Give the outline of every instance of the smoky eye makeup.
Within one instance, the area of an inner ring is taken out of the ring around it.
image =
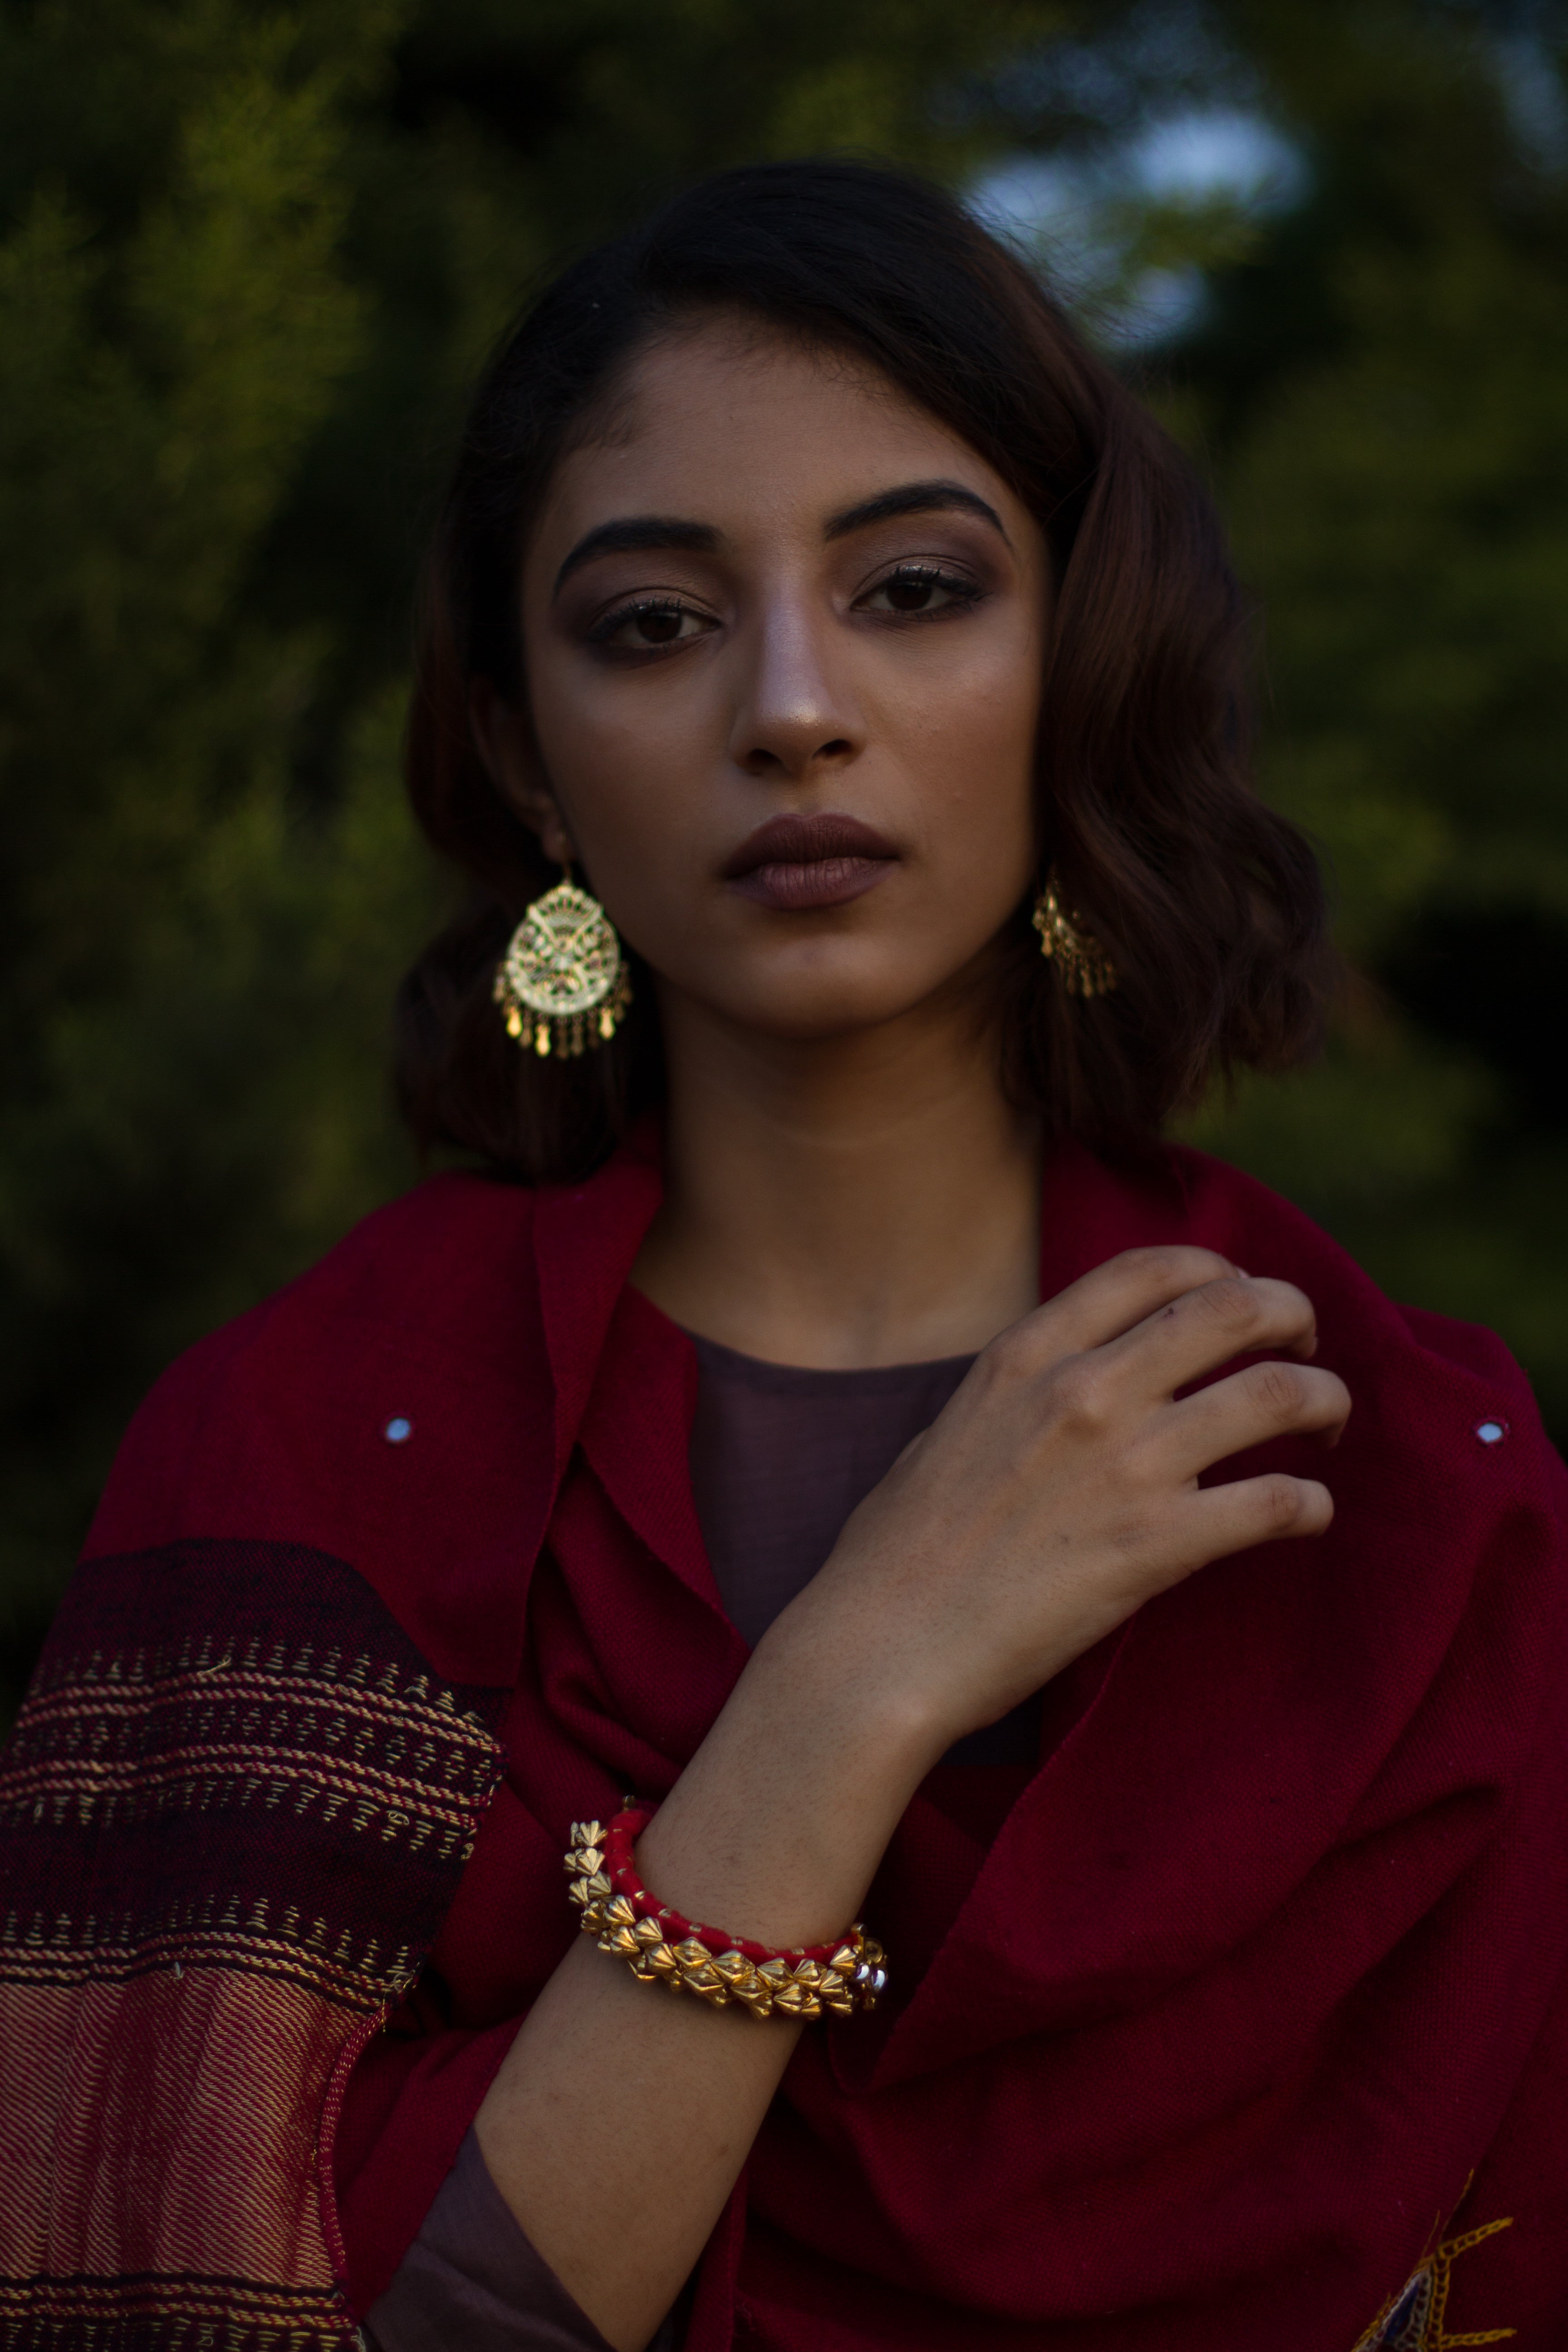
[[[679,594],[668,591],[635,593],[618,600],[587,624],[581,633],[585,643],[597,651],[613,656],[655,655],[707,635],[716,625],[712,616]]]
[[[1016,575],[1008,541],[983,521],[963,515],[923,517],[911,530],[908,517],[866,528],[854,552],[846,545],[847,601],[857,613],[887,621],[961,617],[1005,590]]]
[[[865,533],[872,542],[853,555],[846,545],[846,568],[831,593],[844,600],[839,610],[863,623],[894,629],[963,618],[995,596],[1008,572],[1000,551],[974,544],[977,530],[939,529],[924,549],[902,552],[897,541],[914,536],[878,517],[881,529]],[[616,663],[645,664],[695,644],[721,626],[721,618],[699,586],[668,583],[639,584],[608,599],[585,577],[566,580],[557,610],[557,623],[593,656]]]
[[[967,570],[935,558],[899,561],[867,585],[854,600],[854,609],[897,620],[921,621],[957,615],[973,611],[991,592]]]
[[[890,623],[921,623],[957,617],[974,610],[990,593],[989,587],[963,568],[941,559],[912,558],[894,562],[862,588],[851,601],[851,611]],[[714,617],[674,592],[653,592],[624,597],[591,621],[582,632],[584,642],[599,653],[635,659],[693,643],[717,626]]]

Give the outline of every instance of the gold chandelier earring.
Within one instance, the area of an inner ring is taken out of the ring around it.
[[[572,882],[570,862],[563,862],[563,879],[529,906],[498,965],[492,990],[509,1034],[521,1048],[543,1056],[575,1057],[611,1040],[631,1001],[631,986],[618,936],[600,902]]]
[[[1067,993],[1090,998],[1108,993],[1117,986],[1118,973],[1107,952],[1079,913],[1065,909],[1060,900],[1058,871],[1053,864],[1033,909],[1031,922],[1040,935],[1043,956],[1056,963]]]

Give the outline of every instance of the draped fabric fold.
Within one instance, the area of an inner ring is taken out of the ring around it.
[[[1318,1228],[1245,1177],[1185,1151],[1128,1176],[1062,1146],[1044,1185],[1042,1295],[1124,1247],[1193,1240],[1306,1288],[1355,1410],[1335,1454],[1288,1440],[1222,1472],[1275,1464],[1328,1476],[1337,1505],[1331,1533],[1221,1561],[1150,1606],[1048,1693],[1039,1770],[981,1783],[939,1767],[900,1824],[867,1907],[896,1970],[883,2012],[805,2036],[696,2285],[687,2345],[787,2352],[1247,2352],[1568,2339],[1568,1894],[1560,1856],[1568,1783],[1563,1477],[1518,1370],[1489,1334],[1392,1307]],[[197,2315],[217,2346],[333,2341],[378,2294],[413,2238],[521,2018],[572,1938],[559,1859],[571,1820],[670,1788],[746,1663],[705,1560],[685,1462],[696,1375],[690,1343],[626,1282],[659,1192],[657,1138],[646,1132],[587,1184],[532,1193],[471,1177],[440,1177],[371,1220],[309,1276],[175,1366],[133,1424],[1,1775],[0,2342],[172,2346]]]

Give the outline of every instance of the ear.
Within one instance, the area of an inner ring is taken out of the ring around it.
[[[576,851],[559,805],[544,776],[526,717],[506,702],[491,680],[476,676],[469,688],[469,722],[476,747],[498,791],[537,835],[546,856],[563,865],[576,858]]]

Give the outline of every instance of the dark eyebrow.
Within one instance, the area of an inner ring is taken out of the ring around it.
[[[589,531],[569,552],[557,572],[552,594],[558,594],[568,578],[584,564],[604,554],[673,548],[691,551],[710,551],[718,545],[720,535],[712,525],[675,518],[643,515],[607,522]]]
[[[840,511],[826,526],[825,538],[833,540],[887,520],[910,515],[956,509],[973,513],[990,524],[1006,543],[1010,543],[999,514],[986,500],[957,482],[938,479],[908,484],[878,495]]]

